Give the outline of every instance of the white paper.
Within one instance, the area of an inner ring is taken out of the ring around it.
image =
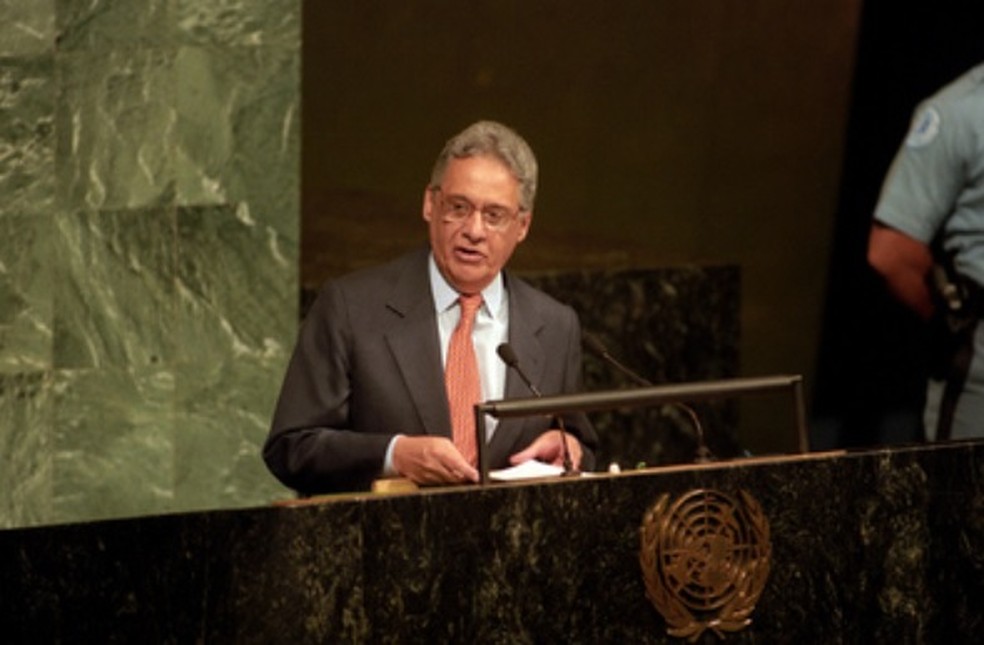
[[[563,467],[542,462],[535,460],[529,460],[518,465],[503,469],[491,471],[489,475],[492,480],[501,481],[511,481],[560,476],[564,471]]]

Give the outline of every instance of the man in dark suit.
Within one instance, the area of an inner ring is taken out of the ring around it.
[[[502,269],[530,229],[538,169],[531,149],[517,133],[498,123],[485,121],[474,124],[450,140],[439,156],[423,196],[423,217],[428,227],[430,245],[386,264],[326,282],[305,320],[284,381],[263,455],[270,470],[286,485],[304,494],[366,489],[379,477],[405,477],[420,485],[478,482],[474,448],[461,438],[474,437],[474,422],[453,429],[449,402],[461,399],[453,389],[462,378],[444,370],[451,348],[467,295],[479,303],[466,353],[477,367],[481,401],[531,396],[526,384],[495,355],[496,346],[508,340],[533,383],[545,395],[577,392],[581,383],[580,323],[575,312]],[[584,414],[564,416],[565,433],[552,430],[549,417],[489,420],[488,460],[493,469],[533,459],[560,464],[564,452],[562,436],[574,466],[586,471],[593,468],[596,436]]]

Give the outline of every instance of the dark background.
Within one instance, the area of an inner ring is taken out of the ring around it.
[[[984,9],[980,3],[943,3],[917,10],[912,5],[883,0],[866,2],[863,9],[834,238],[831,250],[830,272],[819,353],[812,423],[816,437],[846,447],[921,440],[921,412],[924,396],[926,361],[924,330],[916,317],[890,298],[865,260],[868,231],[882,180],[906,132],[915,106],[923,99],[984,59],[984,40],[979,29],[984,22]]]

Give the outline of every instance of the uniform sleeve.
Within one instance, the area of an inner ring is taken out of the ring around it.
[[[962,186],[965,165],[961,148],[965,135],[966,125],[958,112],[945,105],[930,102],[917,109],[907,136],[895,157],[884,182],[874,216],[877,221],[896,229],[919,241],[929,244],[942,226],[947,216],[951,213]]]

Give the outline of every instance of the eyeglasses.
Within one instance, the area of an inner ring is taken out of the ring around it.
[[[440,210],[442,221],[449,224],[457,224],[469,219],[479,209],[483,225],[490,230],[501,230],[507,227],[520,213],[526,211],[522,207],[512,210],[504,206],[494,205],[486,205],[480,209],[468,199],[460,196],[445,196],[440,187],[433,187],[432,191],[436,194],[440,194],[441,199]]]

